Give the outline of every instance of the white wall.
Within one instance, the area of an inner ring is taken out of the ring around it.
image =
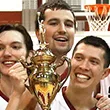
[[[73,49],[77,42],[81,39],[88,35],[92,35],[100,37],[104,39],[109,45],[110,47],[110,31],[104,32],[105,31],[97,32],[92,32],[88,31],[84,32],[86,31],[82,31],[80,32],[76,32],[74,39],[74,44],[71,50],[68,54],[68,57],[71,58],[72,52]]]
[[[22,0],[0,0],[0,11],[22,11]]]
[[[33,32],[29,32],[29,33],[31,37],[33,42],[33,46],[34,50],[37,50],[39,47],[39,45],[37,37],[35,33],[36,32],[31,31]]]

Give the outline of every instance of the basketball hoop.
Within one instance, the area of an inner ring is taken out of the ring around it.
[[[88,14],[86,14],[86,16],[89,26],[90,31],[108,31],[108,28],[110,20],[110,5],[108,4],[96,4],[94,5],[85,5],[84,9],[85,7],[85,12],[88,12]]]

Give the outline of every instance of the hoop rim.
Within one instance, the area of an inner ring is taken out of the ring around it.
[[[95,6],[100,7],[107,6],[105,7],[110,8],[110,5],[108,4],[92,4],[94,5],[90,4],[92,5],[87,5],[83,6],[86,8],[87,6],[94,7]]]
[[[98,14],[101,14],[104,7],[106,7],[106,11],[108,11],[105,13],[108,13],[110,9],[110,5],[108,4],[95,4],[91,5],[84,5],[84,7],[85,9],[90,8],[89,10],[93,12],[95,12],[95,9],[97,6],[98,10]]]

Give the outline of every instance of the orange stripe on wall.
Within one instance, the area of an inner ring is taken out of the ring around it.
[[[10,12],[11,11],[3,11],[5,12],[0,11],[0,24],[12,23],[13,24],[17,23],[22,24],[22,11],[16,11],[18,12],[14,11]]]

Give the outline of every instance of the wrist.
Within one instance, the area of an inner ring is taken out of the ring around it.
[[[13,97],[17,97],[15,98],[19,97],[18,98],[22,96],[22,94],[16,91],[13,91],[11,95],[10,94],[10,98]]]

